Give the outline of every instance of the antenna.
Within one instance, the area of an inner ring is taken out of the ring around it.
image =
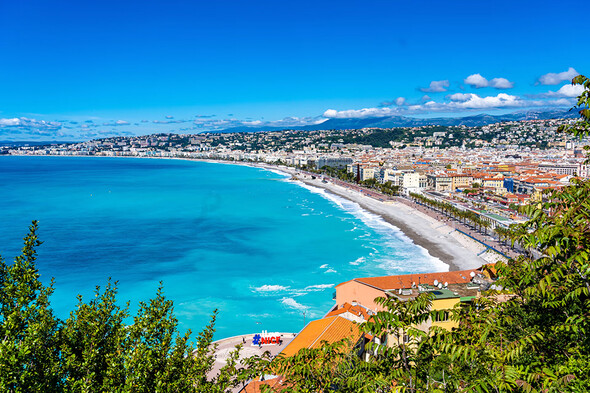
[[[476,273],[475,275],[475,272],[472,271],[470,274],[470,275],[472,278],[475,277]]]
[[[434,286],[438,286],[439,283],[438,280],[435,279],[434,282]]]

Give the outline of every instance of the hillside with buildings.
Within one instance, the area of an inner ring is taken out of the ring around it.
[[[479,127],[455,126],[427,126],[410,128],[264,132],[256,133],[212,133],[185,135],[161,134],[132,137],[114,137],[78,143],[8,146],[0,147],[0,153],[20,155],[63,155],[151,157],[222,160],[286,165],[379,189],[406,195],[413,193],[423,193],[429,197],[479,215],[494,228],[521,221],[524,217],[514,208],[532,201],[542,201],[544,190],[564,188],[574,178],[588,178],[590,174],[582,150],[588,143],[588,139],[574,139],[571,135],[558,133],[557,127],[573,122],[568,119],[551,119],[502,122]]]

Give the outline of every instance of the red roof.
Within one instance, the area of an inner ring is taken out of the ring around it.
[[[411,274],[392,276],[371,277],[359,278],[352,280],[384,291],[389,290],[394,290],[412,288],[413,285],[428,284],[432,286],[435,280],[442,283],[446,282],[450,284],[470,283],[471,279],[471,272],[479,273],[480,269],[472,269],[470,270],[455,271],[449,272],[433,273]],[[344,282],[336,286],[339,286],[345,284]]]
[[[329,317],[343,314],[344,313],[349,312],[353,315],[363,317],[364,320],[368,320],[370,316],[365,308],[361,306],[357,305],[353,305],[349,303],[345,303],[342,307],[327,314],[326,317]]]

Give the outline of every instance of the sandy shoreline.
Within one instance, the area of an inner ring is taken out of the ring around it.
[[[484,246],[460,234],[446,223],[434,219],[410,207],[395,201],[382,202],[353,190],[331,183],[324,183],[317,179],[315,180],[299,176],[296,178],[309,185],[324,189],[329,192],[352,201],[371,213],[377,214],[387,222],[399,229],[417,245],[427,250],[430,255],[449,265],[449,270],[460,270],[476,268],[487,262],[477,254],[485,250]]]
[[[383,218],[385,221],[399,229],[418,246],[422,247],[433,257],[437,258],[449,266],[449,270],[460,270],[476,268],[498,257],[495,255],[490,255],[485,259],[478,255],[486,250],[485,246],[459,233],[447,222],[437,220],[400,202],[392,201],[383,202],[362,194],[356,191],[329,182],[325,183],[318,179],[313,179],[294,168],[255,163],[233,162],[211,160],[207,162],[243,165],[274,171],[282,172],[295,177],[300,181],[308,185],[322,189],[356,203],[364,209]]]

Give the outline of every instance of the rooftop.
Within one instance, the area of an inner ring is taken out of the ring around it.
[[[431,273],[411,274],[391,276],[357,278],[352,280],[384,291],[389,291],[393,290],[406,289],[425,284],[433,286],[436,279],[437,283],[458,284],[468,284],[471,280],[471,273],[477,274],[480,273],[480,269],[472,269],[468,270],[456,271],[449,272]],[[337,287],[344,284],[346,283],[340,283]]]
[[[325,341],[331,344],[345,338],[352,338],[354,342],[362,335],[357,324],[342,317],[338,316],[332,316],[310,322],[293,340],[281,353],[285,356],[294,356],[300,349],[307,348],[316,348],[320,347],[322,342]]]

